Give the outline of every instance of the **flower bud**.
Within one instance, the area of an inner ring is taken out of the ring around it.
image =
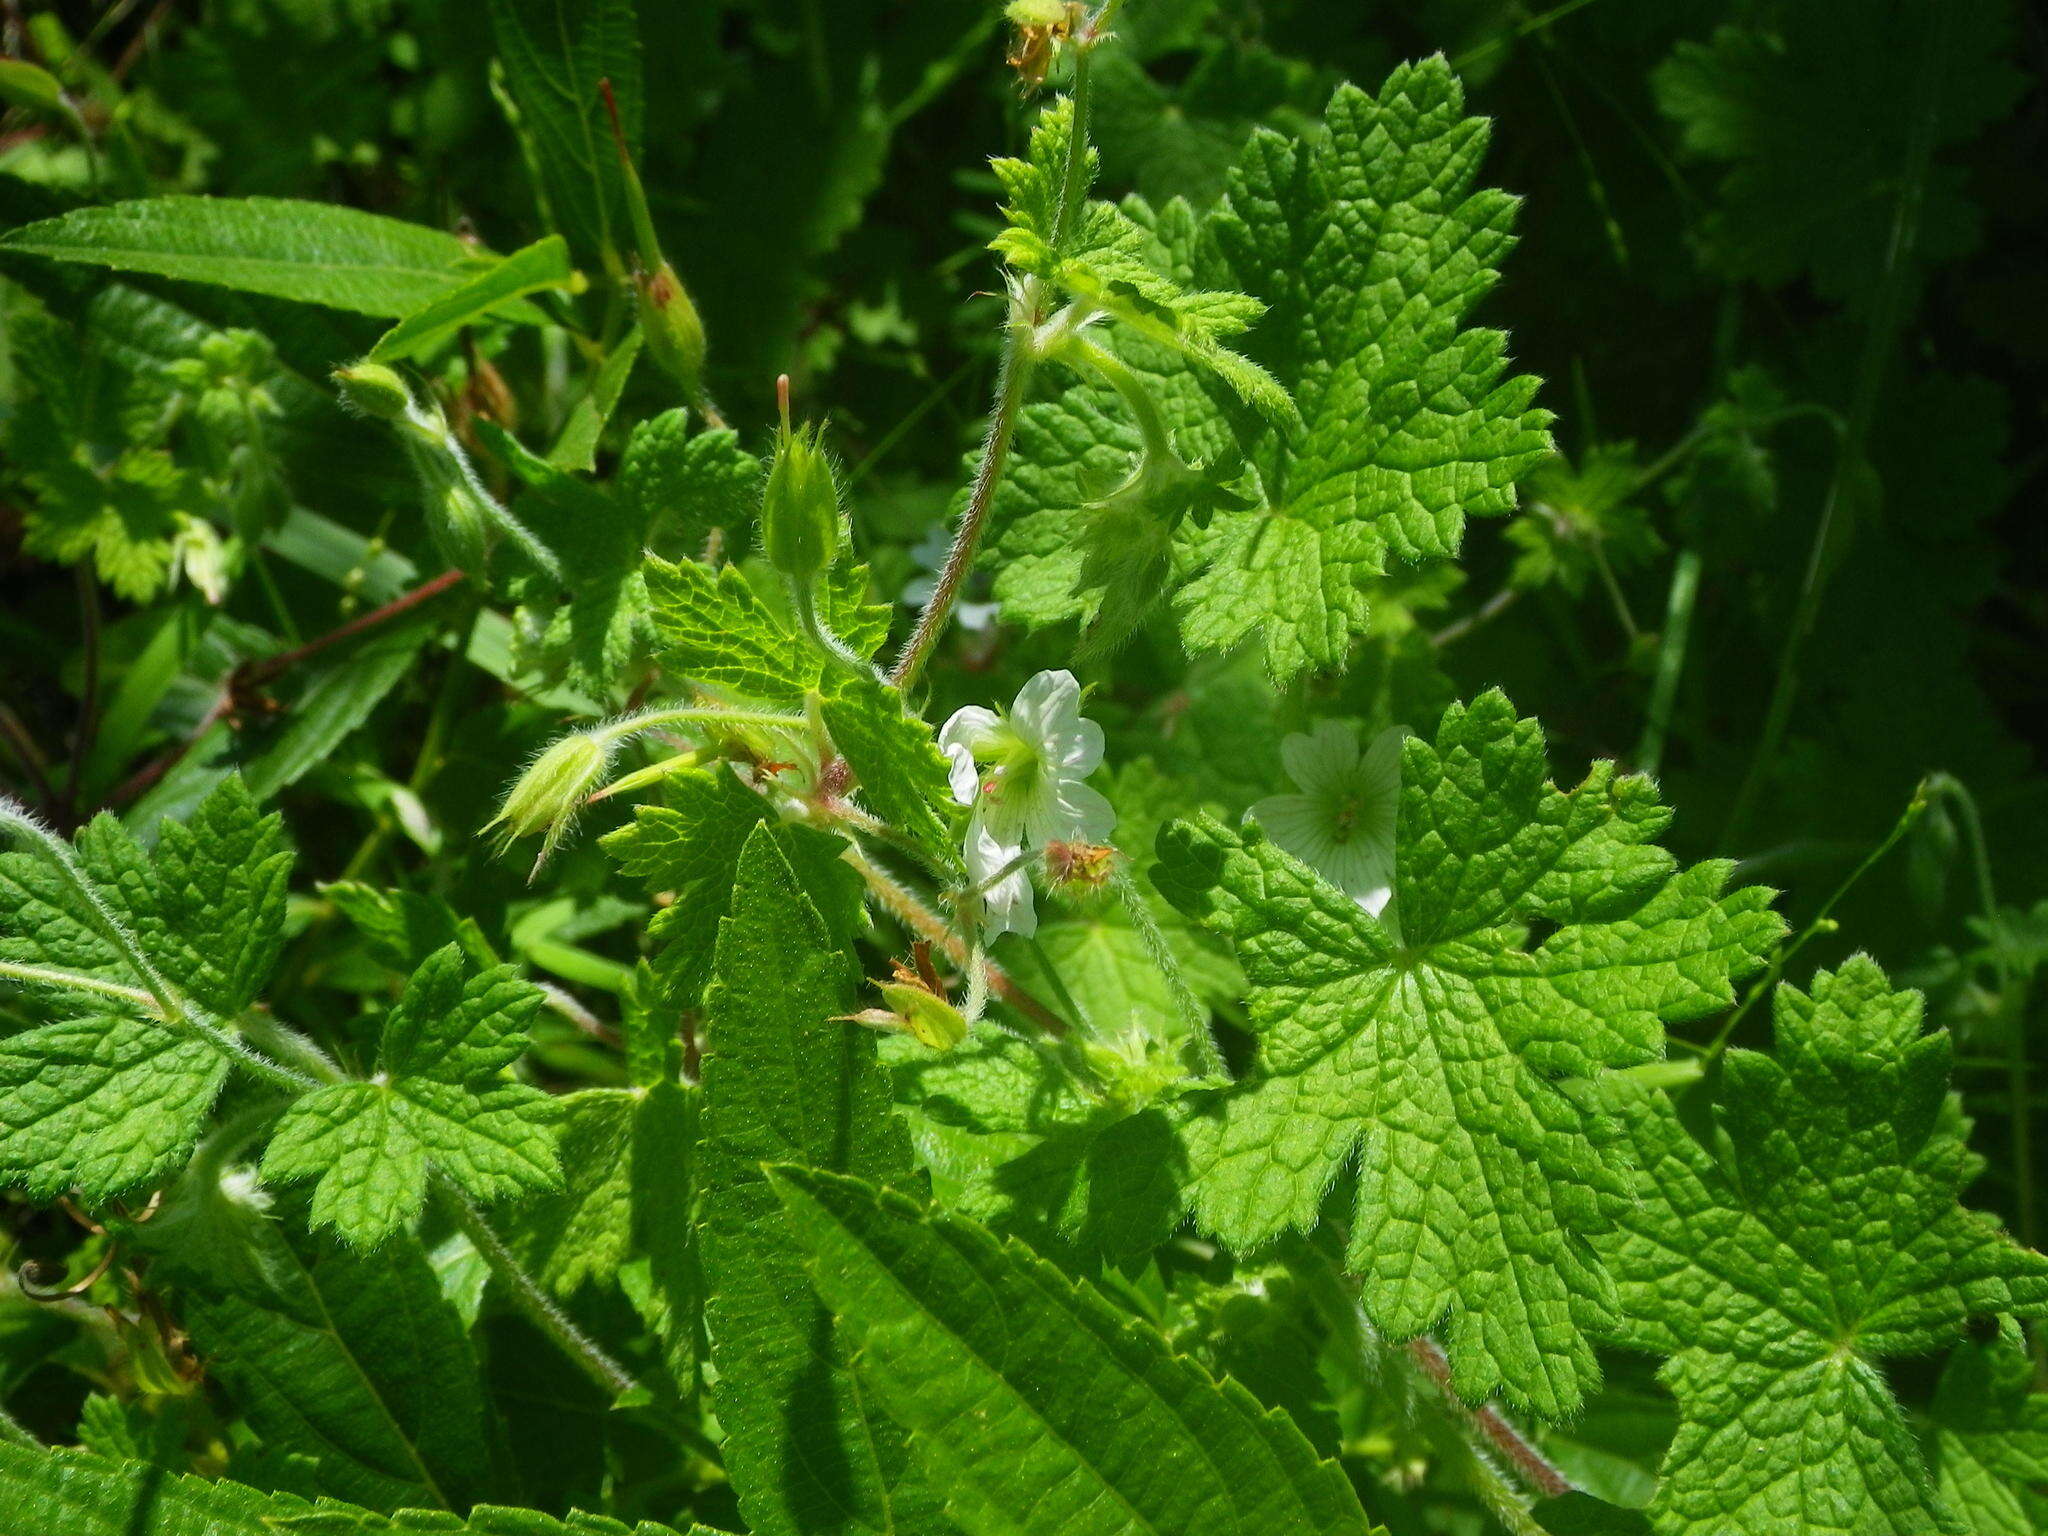
[[[791,432],[787,406],[787,375],[777,381],[783,404],[783,425],[764,494],[761,521],[763,553],[776,570],[806,589],[831,566],[837,555],[840,534],[838,491],[832,469],[813,429]]]
[[[1047,843],[1045,849],[1045,866],[1049,881],[1060,894],[1072,897],[1094,896],[1107,886],[1115,870],[1116,854],[1114,847],[1076,840],[1068,841],[1054,840]]]
[[[932,1051],[949,1051],[964,1042],[968,1033],[967,1021],[961,1011],[946,999],[935,995],[921,986],[908,983],[877,983],[877,989],[893,1014],[901,1020],[901,1028]]]
[[[647,350],[655,362],[680,383],[686,400],[695,404],[702,395],[701,379],[706,350],[705,332],[695,304],[670,263],[663,259],[650,273],[636,270],[633,277],[636,306]]]
[[[611,762],[611,744],[600,733],[585,730],[561,738],[538,756],[515,783],[490,827],[504,826],[504,843],[539,833],[545,838],[540,857],[543,861],[564,836],[587,798],[602,784]]]
[[[364,415],[387,420],[400,420],[406,415],[412,403],[410,391],[396,371],[383,364],[364,361],[334,371],[333,376],[345,404]]]

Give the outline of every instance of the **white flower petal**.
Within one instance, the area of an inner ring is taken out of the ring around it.
[[[983,895],[986,933],[992,939],[1004,932],[1016,932],[1029,937],[1035,932],[1036,922],[1033,892],[1027,871],[1021,867],[991,886]],[[1021,847],[998,840],[978,813],[970,822],[963,848],[964,860],[970,879],[977,884],[991,879],[1018,857]]]
[[[1276,795],[1256,802],[1250,813],[1276,845],[1321,872],[1334,856],[1337,846],[1332,835],[1332,820],[1321,801],[1305,795]]]
[[[970,881],[977,883],[990,879],[1017,857],[1022,850],[1019,844],[1002,840],[987,824],[981,811],[977,810],[970,818],[963,844],[963,859]]]
[[[991,941],[1005,932],[1014,932],[1028,938],[1035,934],[1036,922],[1034,895],[1031,883],[1021,870],[991,888],[984,896],[985,934]]]
[[[1281,745],[1282,762],[1289,776],[1303,793],[1311,796],[1340,794],[1349,788],[1357,770],[1359,753],[1356,733],[1350,726],[1335,720],[1319,721],[1311,734],[1290,734]]]
[[[1105,746],[1103,730],[1097,722],[1082,717],[1075,722],[1076,728],[1058,743],[1054,759],[1064,774],[1077,778],[1085,777],[1099,767],[1103,759]]]
[[[1105,796],[1091,786],[1076,780],[1063,780],[1059,786],[1058,826],[1050,836],[1064,840],[1078,840],[1090,843],[1104,843],[1115,829],[1116,817],[1114,808]]]
[[[983,751],[1000,729],[1001,723],[995,712],[980,706],[964,706],[949,717],[939,734],[941,748],[950,750],[955,745],[963,746],[971,752]]]
[[[948,777],[953,797],[958,804],[965,806],[974,805],[979,789],[979,774],[971,752],[965,744],[955,741],[943,748],[948,761]]]
[[[1022,739],[1045,746],[1075,731],[1079,720],[1080,687],[1070,671],[1041,671],[1027,681],[1017,694],[1010,713],[1010,724]]]

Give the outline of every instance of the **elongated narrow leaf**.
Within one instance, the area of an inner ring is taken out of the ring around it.
[[[540,312],[527,306],[509,310],[501,308],[513,300],[543,289],[568,287],[574,275],[566,243],[558,236],[549,236],[505,258],[412,312],[378,340],[370,355],[383,362],[415,356],[430,350],[495,311],[524,318],[542,319]]]
[[[263,1492],[238,1483],[167,1474],[145,1462],[121,1462],[71,1449],[39,1451],[0,1440],[0,1531],[39,1536],[280,1536],[370,1536],[390,1532],[434,1533],[438,1536],[718,1536],[695,1525],[682,1532],[649,1521],[633,1526],[580,1511],[560,1519],[529,1510],[477,1505],[466,1518],[410,1510],[387,1516],[331,1500],[309,1501],[292,1494]]]
[[[474,253],[452,234],[344,207],[286,199],[219,200],[187,196],[170,196],[83,208],[0,235],[0,250],[203,283],[398,320],[465,284],[476,269]]]
[[[621,250],[630,243],[624,181],[599,87],[601,79],[610,83],[627,143],[637,154],[643,115],[640,51],[633,0],[491,0],[490,13],[497,50],[542,184],[541,191],[558,224],[580,253],[594,254],[609,245]]]
[[[797,1162],[908,1183],[912,1175],[909,1137],[891,1112],[872,1034],[837,1017],[856,1007],[853,967],[801,886],[768,827],[756,827],[742,851],[729,914],[721,922],[707,1009],[703,1256],[719,1418],[727,1433],[725,1458],[742,1510],[757,1536],[824,1536],[828,1533],[937,1532],[946,1528],[894,1425],[876,1415],[832,1342],[829,1317],[812,1294],[762,1164]]]
[[[491,1434],[478,1380],[478,1364],[459,1314],[443,1293],[423,1248],[409,1235],[390,1240],[374,1255],[358,1256],[325,1239],[290,1235],[278,1222],[262,1219],[238,1222],[232,1252],[175,1244],[181,1223],[173,1206],[163,1244],[149,1226],[140,1229],[180,1281],[181,1314],[202,1359],[268,1446],[316,1458],[319,1490],[379,1509],[419,1506],[463,1509],[493,1489]]]
[[[1106,1301],[1012,1240],[1004,1243],[970,1220],[924,1211],[910,1200],[845,1177],[785,1167],[770,1174],[807,1259],[812,1280],[857,1356],[861,1381],[907,1431],[924,1470],[960,1527],[976,1536],[1183,1536],[1341,1536],[1368,1531],[1368,1522],[1341,1470],[1319,1459],[1294,1423],[1227,1379],[1219,1383]]]

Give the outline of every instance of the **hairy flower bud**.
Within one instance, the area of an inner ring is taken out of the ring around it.
[[[365,361],[334,370],[333,376],[345,404],[364,415],[386,420],[398,420],[405,417],[412,404],[411,393],[402,378],[391,367],[377,363]]]
[[[778,382],[783,406],[782,427],[764,495],[761,522],[763,552],[774,569],[806,589],[831,566],[837,555],[840,533],[838,491],[832,468],[814,429],[790,430],[787,401],[788,379],[784,375]]]
[[[537,868],[568,831],[576,815],[590,795],[601,786],[610,765],[613,743],[598,731],[580,731],[564,737],[547,748],[527,768],[508,793],[500,811],[487,827],[503,826],[505,843],[536,834],[545,836]]]

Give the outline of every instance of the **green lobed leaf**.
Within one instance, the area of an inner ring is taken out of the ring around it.
[[[185,1161],[198,1139],[227,1076],[228,1060],[210,1044],[174,1034],[159,1023],[116,1014],[85,1014],[0,1039],[0,1182],[19,1185],[32,1200],[52,1200],[72,1189],[93,1209],[124,1193],[160,1181]]]
[[[1313,1225],[1338,1174],[1356,1161],[1359,1187],[1346,1263],[1363,1277],[1362,1301],[1375,1326],[1397,1341],[1445,1324],[1456,1389],[1473,1399],[1498,1389],[1550,1418],[1573,1412],[1600,1377],[1591,1338],[1616,1318],[1615,1285],[1588,1242],[1628,1200],[1627,1168],[1585,1079],[1661,1056],[1664,1025],[1706,1018],[1733,1003],[1733,983],[1759,966],[1783,930],[1761,887],[1722,893],[1731,866],[1713,861],[1681,871],[1652,841],[1670,821],[1650,782],[1601,763],[1570,793],[1548,783],[1542,730],[1494,692],[1446,713],[1433,741],[1405,741],[1395,839],[1394,931],[1250,826],[1238,833],[1209,818],[1164,829],[1156,880],[1178,907],[1234,941],[1250,983],[1249,1024],[1260,1040],[1257,1067],[1188,1126],[1198,1220],[1240,1249]],[[1556,929],[1532,943],[1535,922]]]
[[[467,284],[479,263],[472,251],[454,235],[338,205],[273,198],[221,199],[176,195],[83,208],[0,234],[0,251],[209,284],[397,320]]]
[[[702,1241],[712,1359],[718,1374],[711,1399],[726,1434],[727,1467],[749,1527],[762,1536],[821,1536],[828,1532],[943,1531],[947,1528],[911,1463],[904,1438],[869,1402],[831,1338],[829,1318],[811,1292],[762,1169],[765,1163],[798,1162],[905,1184],[913,1178],[909,1142],[891,1108],[873,1034],[839,1017],[858,1007],[854,967],[766,827],[751,832],[739,863],[729,913],[719,924],[714,982],[707,996]]]
[[[1942,1501],[1978,1536],[2027,1536],[2048,1527],[2048,1395],[2037,1386],[2033,1361],[2018,1325],[2008,1317],[1994,1339],[1964,1342],[1953,1351],[1937,1388],[1932,1410],[1933,1434],[1929,1448]]]
[[[1321,136],[1299,141],[1256,130],[1206,231],[1225,279],[1268,306],[1246,347],[1292,395],[1305,424],[1299,433],[1264,432],[1245,441],[1264,499],[1258,511],[1218,513],[1193,553],[1202,570],[1176,597],[1183,638],[1191,650],[1223,650],[1258,635],[1272,676],[1282,684],[1304,670],[1338,668],[1367,620],[1367,585],[1396,557],[1411,561],[1454,557],[1466,517],[1511,511],[1518,477],[1548,454],[1547,414],[1530,406],[1538,381],[1506,373],[1505,336],[1462,323],[1496,280],[1495,265],[1511,246],[1512,197],[1472,186],[1489,135],[1485,121],[1464,116],[1462,87],[1441,56],[1394,70],[1377,97],[1345,85],[1331,98]]]
[[[1950,260],[1973,249],[1982,221],[1962,168],[1934,162],[1910,189],[1918,201],[1907,249],[1894,250],[1895,227],[1919,139],[1929,153],[1966,143],[2007,112],[2025,88],[2025,76],[2009,62],[2011,14],[2004,5],[1968,0],[1935,8],[1899,5],[1870,8],[1839,0],[1814,0],[1761,13],[1736,12],[1740,24],[1718,26],[1706,40],[1681,42],[1649,78],[1658,105],[1677,127],[1684,152],[1725,169],[1697,230],[1708,264],[1729,276],[1777,286],[1807,275],[1822,296],[1869,314],[1894,262]]]
[[[691,430],[688,410],[678,407],[636,424],[623,454],[615,484],[618,496],[636,509],[652,540],[691,555],[701,555],[714,530],[723,529],[728,550],[746,549],[763,478],[760,461],[740,447],[737,433],[729,429]]]
[[[526,1049],[526,1025],[542,1000],[538,990],[504,966],[468,976],[461,951],[452,943],[427,957],[383,1023],[377,1073],[371,1080],[325,1085],[292,1102],[277,1125],[263,1159],[264,1177],[285,1183],[316,1179],[310,1211],[315,1224],[333,1227],[358,1248],[372,1247],[413,1220],[424,1203],[431,1166],[484,1203],[559,1187],[560,1171],[553,1131],[558,1103],[536,1088],[496,1079]]]
[[[1014,1242],[1002,1242],[971,1221],[928,1211],[900,1195],[815,1169],[784,1167],[770,1174],[819,1292],[856,1357],[860,1378],[899,1424],[957,1525],[976,1536],[1120,1536],[1133,1532],[1325,1536],[1368,1531],[1368,1522],[1342,1470],[1317,1456],[1291,1420],[1169,1350],[1162,1338]]]
[[[942,808],[953,805],[945,763],[930,725],[907,709],[899,690],[871,677],[852,676],[839,683],[824,701],[820,712],[833,744],[852,771],[860,796],[872,813],[909,836],[945,868],[956,864],[955,842]]]
[[[1819,972],[1809,993],[1781,984],[1774,998],[1775,1054],[1734,1051],[1725,1058],[1715,1151],[1696,1141],[1663,1095],[1639,1089],[1616,1093],[1636,1173],[1633,1194],[1601,1248],[1618,1284],[1621,1309],[1603,1331],[1616,1344],[1671,1356],[1660,1374],[1678,1400],[1680,1419],[1650,1511],[1656,1531],[1741,1536],[1794,1529],[1936,1534],[1961,1529],[1944,1506],[1882,1367],[1887,1358],[1921,1354],[1958,1338],[1973,1315],[2048,1316],[2048,1258],[2016,1246],[1990,1217],[1960,1206],[1957,1196],[1975,1169],[1948,1086],[1952,1050],[1946,1033],[1922,1034],[1919,995],[1893,991],[1874,962],[1856,956],[1835,973]]]
[[[689,679],[769,701],[798,701],[818,682],[824,662],[808,641],[783,624],[755,592],[738,566],[727,565],[715,570],[692,559],[673,563],[651,557],[644,570],[657,633],[670,669]]]
[[[186,820],[163,824],[153,853],[109,814],[102,813],[77,834],[74,848],[88,882],[136,938],[158,971],[174,988],[217,1016],[232,1017],[253,1001],[274,964],[282,940],[286,887],[293,859],[278,816],[262,814],[241,780],[230,776],[213,789]],[[22,852],[0,853],[0,958],[47,966],[133,987],[143,986],[66,883],[41,856]],[[105,1000],[84,1001],[86,994],[52,994],[52,1005],[100,1009]]]
[[[1048,105],[1032,128],[1028,159],[996,159],[991,165],[1009,201],[1003,210],[1010,224],[990,244],[1014,270],[1042,277],[1089,309],[1112,317],[1177,353],[1195,368],[1214,377],[1264,415],[1283,426],[1299,423],[1286,393],[1260,366],[1220,345],[1221,339],[1240,333],[1263,313],[1264,304],[1241,293],[1196,291],[1151,260],[1145,230],[1120,209],[1103,202],[1080,201],[1062,227],[1067,167],[1076,126],[1073,100],[1063,97]],[[1092,146],[1083,146],[1080,192],[1093,183],[1100,157]]]

